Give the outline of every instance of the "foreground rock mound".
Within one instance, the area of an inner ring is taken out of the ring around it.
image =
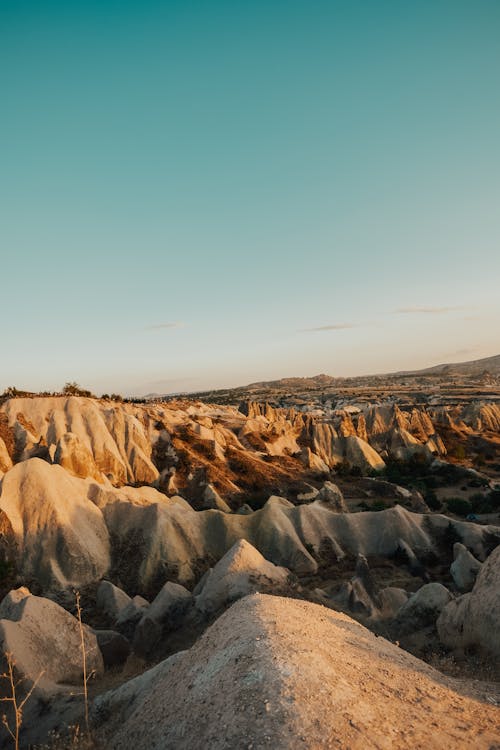
[[[438,633],[442,642],[451,648],[462,649],[472,646],[478,648],[484,652],[500,656],[500,545],[491,554],[487,560],[482,566],[472,591],[451,601],[443,610],[437,622]]]
[[[392,644],[376,636],[346,616],[310,603],[256,594],[238,602],[220,618],[191,649],[165,662],[131,683],[98,698],[92,715],[102,721],[107,747],[112,750],[206,747],[215,750],[270,747],[286,750],[340,747],[359,750],[370,748],[478,748],[491,748],[498,739],[497,709],[462,696],[453,689],[455,683]]]

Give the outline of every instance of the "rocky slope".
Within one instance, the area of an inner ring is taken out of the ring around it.
[[[300,748],[412,748],[491,748],[498,739],[498,709],[462,694],[462,687],[380,637],[374,635],[348,617],[310,603],[260,595],[245,598],[220,617],[192,649],[174,657],[132,683],[97,699],[92,712],[112,750],[170,747],[181,748],[205,747],[220,750],[238,747],[256,748],[275,747],[284,750]]]
[[[472,704],[454,693],[459,688],[419,661],[353,623],[350,616],[418,654],[447,650],[457,654],[471,648],[487,659],[497,654],[500,528],[497,514],[466,520],[430,510],[415,484],[408,489],[391,483],[389,469],[411,467],[413,477],[458,471],[444,459],[456,440],[495,440],[499,434],[500,412],[497,403],[402,409],[393,403],[344,408],[317,415],[255,403],[217,407],[197,402],[135,405],[81,397],[9,398],[0,407],[0,584],[4,598],[0,606],[0,647],[17,655],[17,670],[28,686],[40,671],[48,676],[37,685],[26,718],[25,743],[44,741],[49,728],[81,721],[82,702],[66,684],[78,682],[78,626],[74,617],[74,588],[82,590],[88,647],[98,676],[95,693],[102,693],[112,673],[121,686],[96,700],[93,719],[111,747],[125,747],[131,735],[138,747],[197,746],[192,734],[196,728],[207,747],[233,747],[247,731],[256,748],[271,743],[281,747],[398,747],[446,745],[488,747],[490,709],[473,719]],[[494,482],[463,464],[457,476],[481,489],[481,503]],[[252,597],[222,614],[234,601],[258,590],[321,603],[327,609],[291,600]],[[145,661],[156,667],[127,683],[126,670]],[[431,709],[441,732],[433,741],[423,715]],[[206,702],[201,724],[193,723],[194,700]],[[397,707],[384,724],[382,695]],[[231,702],[221,705],[217,696],[231,689]],[[164,697],[174,684],[180,687],[172,702]],[[238,718],[223,727],[229,706]],[[66,648],[70,656],[65,667],[59,656]],[[247,714],[239,709],[249,702],[256,707]],[[262,683],[269,686],[262,704]],[[459,709],[468,720],[457,722]],[[53,634],[51,621],[61,624]]]

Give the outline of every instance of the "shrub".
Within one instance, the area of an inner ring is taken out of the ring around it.
[[[446,503],[448,511],[457,515],[465,517],[472,512],[472,507],[470,502],[463,498],[453,497],[448,499]]]
[[[442,503],[438,498],[434,490],[431,489],[424,493],[424,498],[426,503],[431,510],[440,510],[442,507]]]
[[[65,395],[91,397],[92,395],[91,391],[81,388],[78,383],[74,382],[67,382],[61,392]]]

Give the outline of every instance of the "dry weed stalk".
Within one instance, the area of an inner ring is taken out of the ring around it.
[[[43,671],[39,674],[22,700],[18,696],[18,688],[25,680],[22,678],[16,680],[14,671],[15,661],[11,652],[5,652],[4,656],[7,662],[7,667],[8,671],[0,674],[0,677],[8,681],[10,688],[10,695],[0,698],[1,702],[11,703],[14,711],[14,725],[12,728],[6,714],[2,715],[2,723],[6,728],[14,743],[15,750],[19,750],[19,736],[23,718],[23,709],[33,692],[36,686],[43,674]]]
[[[83,680],[83,688],[86,734],[90,741],[91,735],[89,717],[88,692],[88,682],[94,675],[94,670],[87,674],[87,656],[84,635],[84,628],[81,615],[82,615],[81,600],[80,592],[75,589],[76,611],[79,625],[80,639],[80,644],[82,656]]]

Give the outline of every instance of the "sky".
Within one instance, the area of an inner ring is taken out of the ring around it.
[[[70,379],[97,393],[114,391],[129,394],[187,391],[241,385],[259,380],[324,373],[341,376],[420,368],[443,362],[475,359],[500,353],[500,7],[497,0],[344,1],[300,0],[204,1],[102,0],[0,0],[0,221],[2,353],[0,388],[57,389]]]

